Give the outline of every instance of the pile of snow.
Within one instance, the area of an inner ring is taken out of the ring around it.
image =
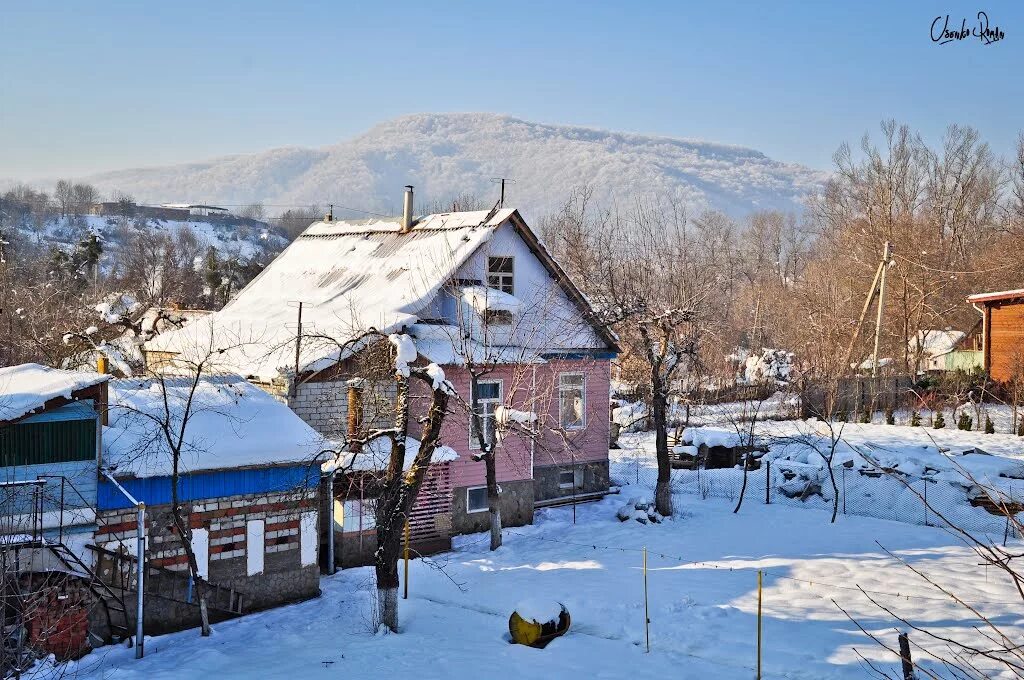
[[[108,380],[109,376],[91,372],[70,371],[51,368],[36,364],[30,363],[0,368],[0,422],[14,420],[40,409],[51,399],[61,398],[70,399],[75,391],[91,387]]]
[[[465,302],[478,313],[482,315],[489,311],[506,311],[514,313],[518,313],[522,307],[522,303],[519,299],[512,295],[496,289],[483,286],[463,286],[462,297]]]
[[[553,600],[538,598],[529,598],[519,601],[515,606],[515,612],[525,621],[531,621],[542,624],[552,622],[556,622],[559,620],[563,606],[560,602]]]
[[[788,383],[792,375],[794,354],[783,350],[764,348],[760,356],[748,356],[744,362],[743,379],[748,384],[756,384],[772,382],[783,384]]]
[[[657,524],[662,522],[664,518],[656,511],[654,503],[645,500],[641,498],[631,498],[627,503],[623,505],[617,510],[616,515],[620,522],[626,522],[632,519],[641,524],[653,523]]]
[[[159,425],[167,422],[177,433],[191,398],[190,416],[184,433],[180,469],[184,472],[303,462],[313,463],[325,446],[323,438],[285,405],[268,394],[237,376],[213,376],[201,379],[192,394],[192,379],[183,377],[169,377],[162,381],[154,379],[123,379],[110,381],[110,421],[103,434],[104,464],[117,467],[117,476],[153,477],[170,475],[172,471],[171,451]]]

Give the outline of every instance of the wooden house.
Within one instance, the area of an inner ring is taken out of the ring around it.
[[[966,299],[982,316],[981,340],[983,366],[993,380],[1002,383],[1015,379],[1024,379],[1024,289],[1012,290],[972,295]]]

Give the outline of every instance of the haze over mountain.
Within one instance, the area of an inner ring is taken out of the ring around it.
[[[806,194],[819,186],[826,174],[799,165],[775,161],[754,150],[726,144],[528,122],[502,115],[479,113],[415,114],[384,122],[353,138],[325,148],[283,148],[186,164],[108,172],[85,178],[104,191],[121,190],[143,203],[190,201],[234,205],[263,201],[273,214],[289,206],[329,203],[390,214],[399,212],[403,184],[415,184],[419,204],[465,194],[497,199],[498,189],[491,178],[506,177],[517,181],[508,191],[509,203],[535,218],[559,207],[574,186],[589,185],[601,201],[627,201],[643,195],[673,196],[695,211],[710,207],[736,215],[767,208],[797,210]]]

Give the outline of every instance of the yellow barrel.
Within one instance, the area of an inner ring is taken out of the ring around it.
[[[569,630],[571,621],[570,616],[565,606],[557,602],[527,601],[518,605],[509,618],[509,631],[513,642],[543,649],[552,639],[562,635]]]

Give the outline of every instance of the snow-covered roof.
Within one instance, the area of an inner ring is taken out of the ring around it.
[[[180,471],[185,472],[304,462],[312,464],[318,453],[327,447],[322,437],[286,406],[267,393],[237,376],[213,376],[200,380],[192,398],[191,416],[186,426]],[[109,426],[103,430],[104,465],[114,465],[118,476],[152,477],[170,475],[172,470],[170,450],[159,429],[159,423],[167,420],[161,381],[152,379],[122,379],[111,381],[109,389]],[[185,412],[192,382],[190,378],[168,378],[164,381],[171,424],[179,426]]]
[[[322,463],[321,468],[323,472],[330,472],[334,469],[349,471],[381,471],[387,468],[390,458],[392,447],[391,439],[384,437],[378,437],[370,442],[358,452],[341,451],[337,457]],[[458,453],[450,447],[443,445],[438,445],[434,450],[431,457],[431,464],[450,462],[459,458]],[[412,437],[406,437],[406,451],[403,469],[410,470],[420,447],[420,441]]]
[[[183,353],[225,350],[219,358],[221,368],[267,381],[295,370],[295,341],[300,301],[302,305],[302,344],[298,364],[299,371],[320,370],[351,354],[355,348],[337,344],[371,328],[386,334],[417,322],[416,312],[423,310],[460,267],[515,211],[505,210],[435,214],[419,218],[409,233],[402,233],[397,219],[316,222],[218,313],[195,321],[182,329],[166,333],[147,343],[147,349]]]
[[[971,295],[966,299],[970,303],[988,302],[1011,299],[1024,298],[1024,289],[1015,289],[1011,290],[984,293]]]
[[[32,363],[0,368],[0,423],[15,420],[42,408],[48,401],[58,398],[71,399],[74,392],[94,386],[108,380],[110,376],[97,373],[60,370]]]
[[[409,333],[413,339],[419,355],[431,362],[441,365],[460,365],[469,362],[478,364],[495,363],[507,363],[524,364],[545,362],[535,349],[505,344],[500,345],[480,342],[466,335],[465,330],[457,326],[442,324],[415,324],[409,327]]]
[[[954,350],[957,344],[966,337],[966,333],[959,331],[931,329],[933,330],[922,330],[909,340],[908,345],[911,351],[915,352],[920,348],[923,354],[932,357],[948,353]]]

